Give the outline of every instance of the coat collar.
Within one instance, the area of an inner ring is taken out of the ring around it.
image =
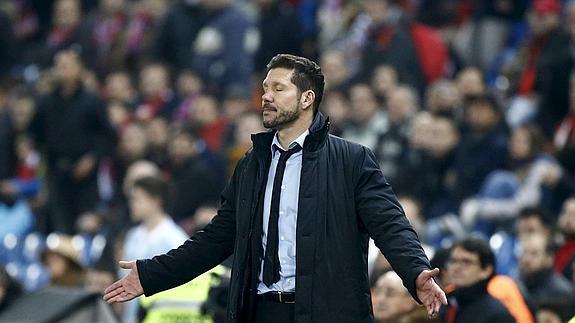
[[[309,134],[306,139],[304,146],[304,150],[315,151],[319,149],[325,142],[328,136],[329,127],[330,125],[329,118],[325,117],[321,112],[317,112],[309,129]],[[269,148],[271,145],[276,132],[274,129],[270,131],[258,133],[251,136],[254,151],[265,154],[269,153]]]

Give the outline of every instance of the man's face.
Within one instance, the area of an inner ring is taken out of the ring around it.
[[[402,284],[400,277],[395,272],[391,271],[384,274],[378,279],[373,295],[373,304],[374,316],[377,321],[386,321],[394,319],[403,314],[407,313],[413,309],[416,305],[415,301],[411,297],[407,290]]]
[[[575,238],[575,198],[570,198],[564,202],[562,210],[560,214],[559,221],[559,226],[562,232],[570,238]]]
[[[447,269],[451,282],[458,288],[469,287],[489,277],[493,271],[493,267],[491,266],[481,267],[479,256],[476,254],[459,247],[455,247],[452,251],[447,264]]]
[[[551,268],[553,260],[552,256],[548,254],[545,249],[546,247],[546,238],[541,235],[535,235],[521,241],[522,250],[519,261],[520,266],[520,270],[523,275],[528,275],[540,272],[546,269]]]
[[[80,64],[79,58],[76,54],[68,51],[63,51],[56,54],[55,61],[55,68],[56,74],[59,80],[63,82],[74,82],[80,80],[82,71],[81,62]]]
[[[149,214],[150,214],[159,208],[159,201],[150,195],[142,189],[138,187],[134,187],[130,193],[129,202],[131,212],[132,220],[137,221],[141,221],[146,220]]]
[[[541,234],[546,235],[549,233],[548,231],[541,221],[537,216],[530,216],[523,218],[519,219],[518,226],[518,233],[519,239],[523,239],[533,235]]]
[[[301,95],[296,85],[291,82],[293,71],[285,68],[274,68],[269,71],[263,82],[263,86],[264,94],[262,95],[263,123],[264,127],[270,129],[282,129],[292,124],[299,118],[301,110],[300,99]]]

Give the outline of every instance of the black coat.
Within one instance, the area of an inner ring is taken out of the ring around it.
[[[372,237],[401,277],[412,295],[416,296],[415,281],[421,271],[431,268],[416,235],[391,189],[382,174],[373,153],[364,147],[327,134],[330,123],[319,113],[315,119],[304,145],[297,224],[296,302],[295,309],[296,322],[373,322],[367,267],[368,238]],[[235,252],[232,272],[228,313],[228,322],[245,321],[257,289],[257,274],[260,266],[261,244],[261,191],[265,185],[271,154],[270,147],[274,132],[252,135],[254,147],[238,164],[231,180],[222,195],[222,205],[213,221],[209,225],[178,248],[149,260],[138,260],[137,265],[145,295],[150,295],[186,282],[213,267]]]
[[[488,294],[487,287],[488,280],[481,281],[470,287],[458,289],[452,294],[448,298],[450,304],[449,307],[444,307],[441,314],[442,322],[447,322],[447,317],[450,307],[456,306],[457,309],[453,323],[512,323],[516,322],[515,318],[511,315],[502,303]]]

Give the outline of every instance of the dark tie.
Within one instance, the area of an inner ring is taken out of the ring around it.
[[[269,219],[267,235],[267,240],[264,260],[263,277],[264,284],[269,287],[274,283],[278,282],[280,278],[280,267],[278,251],[278,225],[281,187],[286,166],[286,163],[290,156],[298,152],[302,149],[300,145],[296,144],[294,147],[287,151],[280,149],[280,156],[274,178],[272,195]]]

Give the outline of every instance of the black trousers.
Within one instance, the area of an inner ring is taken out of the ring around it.
[[[255,323],[294,323],[294,315],[295,303],[282,303],[264,300],[257,300],[256,304],[255,315]]]

